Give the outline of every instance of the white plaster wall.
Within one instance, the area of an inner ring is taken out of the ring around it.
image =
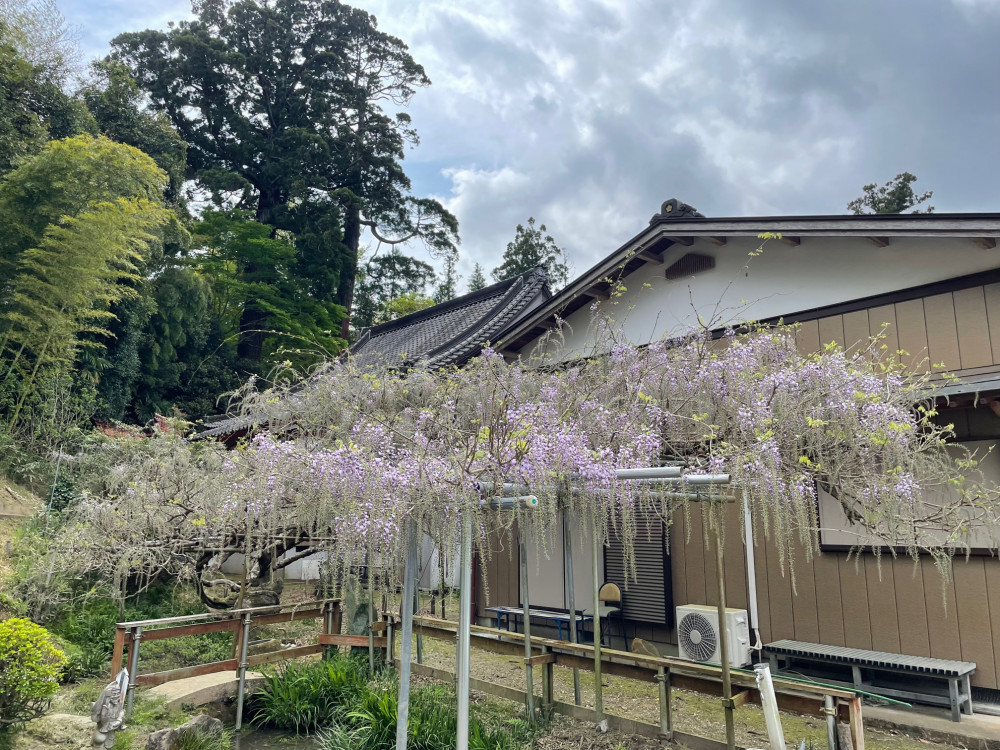
[[[759,256],[749,257],[761,244],[761,239],[733,237],[721,248],[699,238],[691,247],[673,245],[664,254],[664,265],[647,264],[622,280],[627,290],[621,297],[600,303],[600,310],[611,317],[632,343],[641,344],[690,332],[702,319],[714,328],[733,323],[770,318],[916,286],[1000,267],[1000,249],[984,250],[969,239],[950,238],[892,238],[888,247],[880,248],[864,238],[804,237],[797,247],[775,240],[767,242]],[[550,344],[550,353],[562,360],[592,353],[595,341],[592,329],[593,313],[587,305],[569,316],[564,345]],[[683,279],[666,280],[664,270],[689,251],[715,257],[716,268]]]

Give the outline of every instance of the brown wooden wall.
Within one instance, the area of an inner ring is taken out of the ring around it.
[[[1000,688],[1000,560],[982,556],[954,562],[953,581],[945,586],[932,560],[895,559],[867,554],[849,560],[846,552],[824,552],[807,563],[800,549],[791,571],[782,568],[775,546],[766,544],[761,536],[756,547],[757,591],[761,636],[765,643],[783,638],[975,662],[974,686]],[[991,284],[802,322],[796,336],[802,351],[818,351],[830,340],[848,348],[882,331],[884,322],[888,357],[899,349],[908,351],[907,365],[926,370],[927,362],[944,363],[949,370],[966,375],[1000,370],[1000,284]],[[682,517],[677,519],[670,533],[674,604],[715,604],[717,600],[715,551],[705,544],[699,511],[691,512],[690,530]],[[728,606],[748,608],[745,557],[737,507],[727,517],[725,574]],[[517,603],[517,566],[504,545],[485,566],[489,585],[489,603],[481,591],[479,607]],[[640,623],[636,635],[675,643],[674,633]]]
[[[805,352],[819,351],[823,345],[833,341],[844,347],[853,347],[884,330],[887,352],[891,355],[897,350],[907,350],[906,364],[916,371],[927,371],[931,364],[944,364],[946,370],[967,375],[993,371],[1000,367],[1000,284],[991,284],[800,322],[796,336],[800,348]]]

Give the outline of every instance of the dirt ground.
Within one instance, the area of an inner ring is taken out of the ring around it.
[[[658,694],[655,684],[607,675],[602,683],[603,705],[608,713],[654,724],[659,722]],[[718,698],[687,691],[673,690],[673,727],[678,731],[725,741],[723,712]],[[622,748],[659,748],[658,742],[647,738],[610,733],[599,737],[591,726],[568,720],[566,724],[556,720],[550,738],[554,744],[539,744],[540,748],[555,750],[618,750]],[[520,659],[473,648],[470,667],[472,677],[524,690],[525,682],[524,668]],[[783,712],[782,721],[787,747],[797,748],[804,739],[807,747],[825,748],[826,744],[826,725],[821,719]],[[959,750],[949,745],[937,744],[918,738],[865,728],[866,747],[870,750]],[[768,742],[763,713],[759,707],[746,705],[736,711],[737,743],[744,747],[767,747]],[[425,637],[423,641],[424,664],[453,672],[455,667],[454,644]],[[554,676],[555,699],[572,704],[574,699],[572,669],[556,668]],[[580,671],[581,704],[592,709],[594,692],[592,673]]]

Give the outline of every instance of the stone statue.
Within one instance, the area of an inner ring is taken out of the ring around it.
[[[92,704],[91,718],[97,725],[92,741],[93,747],[108,750],[113,746],[116,732],[125,728],[124,723],[124,696],[121,674],[118,679],[108,684],[102,691],[97,701]],[[127,676],[124,681],[127,685]]]

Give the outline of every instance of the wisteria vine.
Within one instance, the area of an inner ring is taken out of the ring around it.
[[[614,470],[683,460],[696,471],[731,475],[730,497],[747,500],[757,528],[787,561],[794,546],[817,550],[817,487],[832,493],[858,528],[859,547],[890,543],[914,556],[925,551],[942,560],[965,546],[974,527],[997,524],[997,491],[965,478],[976,470],[973,455],[955,459],[944,447],[951,431],[935,421],[926,377],[911,376],[878,352],[877,342],[861,352],[799,353],[791,329],[773,328],[713,340],[705,335],[641,347],[617,344],[607,354],[560,366],[527,366],[489,350],[463,368],[437,371],[361,367],[349,360],[328,363],[301,383],[262,390],[250,385],[240,396],[240,411],[262,427],[234,450],[162,435],[128,448],[100,492],[81,502],[57,540],[63,566],[78,573],[113,570],[121,587],[138,575],[195,576],[235,551],[320,550],[342,571],[364,564],[380,571],[387,585],[397,583],[404,527],[411,518],[444,549],[453,549],[464,514],[474,516],[481,554],[490,555],[490,541],[518,520],[527,532],[543,538],[563,509],[576,512],[601,536],[618,535],[630,559],[638,516],[654,512],[669,524],[678,512],[690,512],[691,502],[654,485],[617,481]],[[482,488],[506,482],[524,485],[541,500],[538,511],[500,513],[481,506]],[[721,503],[702,503],[711,525]]]

